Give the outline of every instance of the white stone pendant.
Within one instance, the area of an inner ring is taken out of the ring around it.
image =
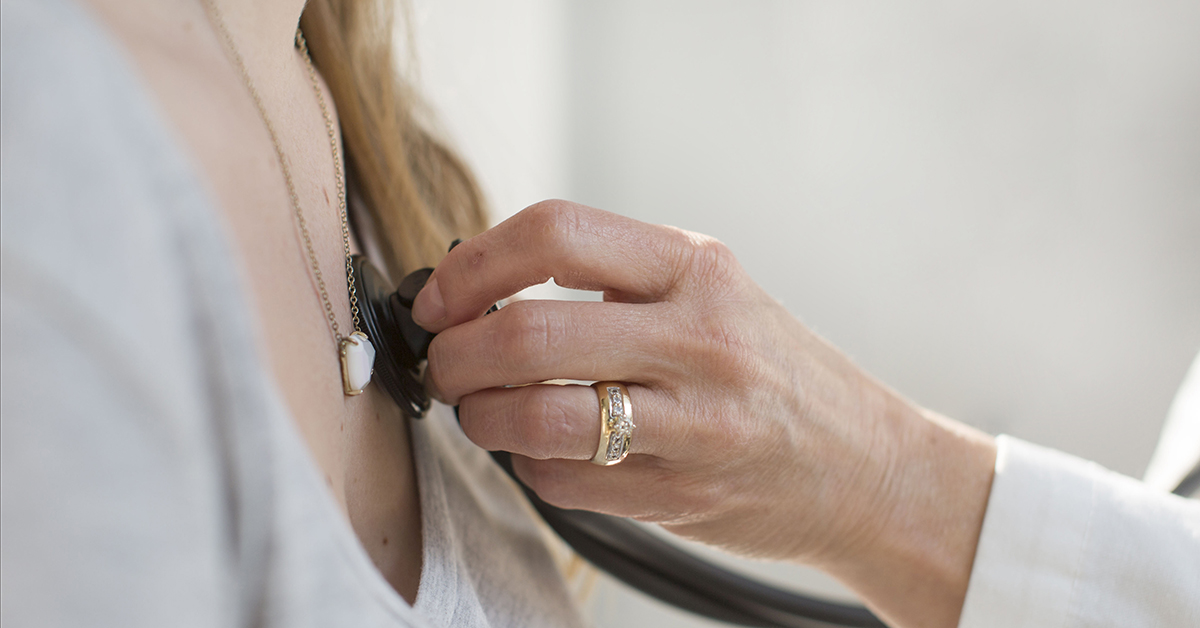
[[[375,349],[369,338],[361,332],[355,331],[350,336],[343,338],[340,344],[340,354],[344,391],[346,395],[351,396],[361,394],[370,381],[373,371],[373,365],[376,355]]]

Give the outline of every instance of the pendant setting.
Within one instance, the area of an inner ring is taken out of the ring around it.
[[[347,396],[355,396],[361,394],[370,381],[373,373],[373,366],[376,355],[376,350],[368,337],[360,331],[356,331],[341,340],[339,350],[341,363],[344,392]]]

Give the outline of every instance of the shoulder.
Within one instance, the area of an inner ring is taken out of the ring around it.
[[[243,500],[249,481],[237,476],[230,444],[232,384],[220,381],[219,361],[236,362],[224,348],[242,342],[247,333],[217,318],[238,296],[235,273],[222,266],[221,238],[204,193],[120,50],[85,10],[66,0],[5,0],[1,36],[3,143],[0,152],[0,258],[4,384],[2,456],[4,485],[4,619],[131,626],[172,624],[187,616],[191,624],[226,624],[234,610],[228,574],[244,561],[232,554],[230,502]]]
[[[89,351],[119,351],[135,364],[154,365],[161,351],[173,351],[172,369],[143,369],[151,378],[173,372],[194,361],[183,348],[170,346],[171,340],[183,341],[193,333],[195,301],[199,298],[192,282],[197,258],[225,256],[207,195],[121,50],[85,9],[68,0],[5,0],[2,27],[2,124],[0,244],[2,248],[5,298],[26,303],[41,313],[45,322],[73,335],[74,341],[109,339],[103,350],[91,342]]]

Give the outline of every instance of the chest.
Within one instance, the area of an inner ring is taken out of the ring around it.
[[[262,80],[251,79],[266,115],[260,115],[240,78],[231,72],[177,73],[164,79],[160,89],[166,107],[209,181],[260,324],[260,344],[300,430],[343,507],[347,448],[357,428],[388,408],[374,392],[356,398],[343,395],[337,336],[354,332],[345,271],[346,245],[355,246],[342,220],[343,185],[339,182],[326,121],[302,60],[298,57],[261,69]],[[334,115],[332,98],[324,92],[327,113]],[[263,117],[275,131],[273,138]]]
[[[298,50],[279,47],[273,55],[244,51],[249,78],[266,114],[260,113],[246,84],[201,10],[177,16],[155,15],[162,5],[150,4],[141,11],[126,11],[130,3],[97,3],[96,7],[128,50],[147,87],[208,191],[240,272],[258,326],[258,348],[336,502],[348,518],[372,561],[399,592],[412,600],[421,569],[420,511],[407,424],[396,406],[373,384],[361,396],[345,396],[333,322],[342,336],[353,331],[345,269],[346,242],[358,252],[341,216],[341,200],[329,130],[307,64]],[[337,129],[334,101],[323,83],[317,83],[333,128]]]

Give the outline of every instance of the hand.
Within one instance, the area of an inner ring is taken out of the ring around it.
[[[669,227],[655,226],[562,201],[549,201],[530,207],[499,226],[456,247],[437,268],[413,307],[416,321],[438,334],[430,348],[427,383],[436,398],[458,405],[464,433],[482,448],[513,452],[516,474],[546,501],[561,507],[593,510],[658,523],[677,534],[751,556],[820,564],[861,590],[874,586],[857,575],[870,561],[912,562],[931,545],[945,544],[945,516],[932,523],[928,539],[916,531],[898,551],[889,531],[946,499],[923,488],[936,485],[929,465],[909,465],[914,456],[932,455],[985,469],[984,504],[991,463],[963,453],[962,442],[979,449],[978,436],[931,417],[878,383],[801,324],[749,278],[728,249],[714,239]],[[627,383],[636,427],[629,458],[613,468],[591,465],[599,434],[598,398],[590,387],[538,384],[552,379],[613,380]],[[518,301],[485,318],[480,316],[494,302],[552,278],[563,287],[603,291],[604,302]],[[952,568],[964,588],[983,510],[968,516],[966,575],[957,563]]]

